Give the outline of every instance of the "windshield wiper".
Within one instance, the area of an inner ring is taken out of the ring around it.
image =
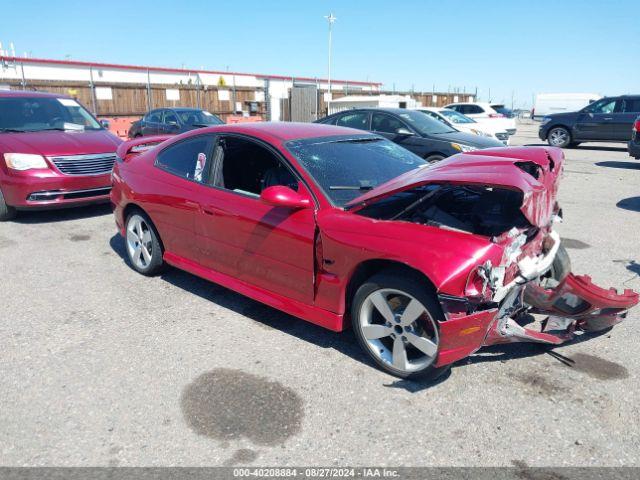
[[[363,180],[359,182],[359,185],[337,185],[328,187],[331,190],[346,190],[365,191],[372,190],[374,187],[369,180]]]
[[[18,129],[10,128],[0,128],[0,132],[20,133],[23,133],[27,131],[27,130]]]
[[[375,187],[369,185],[365,186],[354,186],[346,185],[342,186],[338,185],[339,186],[330,186],[329,189],[332,190],[347,190],[366,191],[371,190]]]

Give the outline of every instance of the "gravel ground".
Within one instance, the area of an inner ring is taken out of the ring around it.
[[[640,357],[638,353],[640,310],[632,311],[627,321],[606,334],[555,349],[577,362],[572,369],[534,345],[512,345],[483,351],[453,368],[451,374],[434,385],[400,381],[374,369],[360,352],[351,333],[335,334],[288,316],[176,269],[152,280],[136,274],[123,260],[123,248],[108,207],[92,207],[73,210],[22,214],[16,222],[0,224],[0,266],[3,280],[0,307],[0,464],[15,466],[311,465],[470,466],[640,465]],[[591,145],[567,151],[566,173],[560,196],[566,220],[560,227],[577,273],[588,273],[603,286],[640,289],[640,189],[640,163],[631,159],[621,145]],[[533,125],[523,125],[514,144],[539,144]]]

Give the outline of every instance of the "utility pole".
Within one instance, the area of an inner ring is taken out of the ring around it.
[[[328,58],[328,100],[330,101],[332,97],[331,94],[331,73],[332,51],[332,28],[334,21],[335,23],[336,17],[331,12],[330,15],[324,17],[328,20],[329,26],[328,43],[329,41]]]

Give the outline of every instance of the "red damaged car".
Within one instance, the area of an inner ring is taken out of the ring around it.
[[[117,224],[133,268],[144,275],[155,275],[166,263],[222,285],[281,310],[337,332],[352,326],[364,350],[383,370],[400,377],[428,376],[490,344],[526,341],[557,345],[581,333],[606,329],[621,321],[638,301],[637,293],[597,287],[588,277],[570,274],[569,260],[552,225],[560,212],[555,198],[563,165],[563,152],[553,148],[500,148],[460,154],[433,165],[382,137],[355,130],[316,124],[261,123],[214,127],[191,132],[167,140],[160,137],[129,141],[119,147],[111,196]],[[523,321],[531,316],[538,319],[536,327]],[[150,149],[148,143],[165,141]]]
[[[88,111],[72,98],[62,95],[37,92],[9,91],[0,91],[0,221],[12,219],[18,210],[50,208],[101,202],[108,202],[111,187],[110,175],[115,159],[115,150],[122,141],[103,127]]]

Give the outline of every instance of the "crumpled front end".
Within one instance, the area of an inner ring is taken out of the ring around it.
[[[628,289],[620,293],[615,288],[605,289],[594,284],[588,276],[581,276],[568,272],[564,279],[549,279],[548,273],[560,246],[560,237],[551,230],[542,243],[542,251],[537,255],[522,255],[521,250],[524,246],[522,237],[514,237],[505,249],[504,263],[495,267],[489,263],[481,266],[472,273],[483,282],[477,297],[458,298],[446,295],[439,296],[446,320],[441,323],[441,344],[437,365],[442,366],[470,355],[483,346],[520,342],[533,342],[556,345],[569,341],[582,332],[595,332],[607,329],[619,323],[627,316],[628,310],[639,303],[639,294]],[[526,325],[524,320],[531,320],[534,315],[542,316],[542,321]]]

